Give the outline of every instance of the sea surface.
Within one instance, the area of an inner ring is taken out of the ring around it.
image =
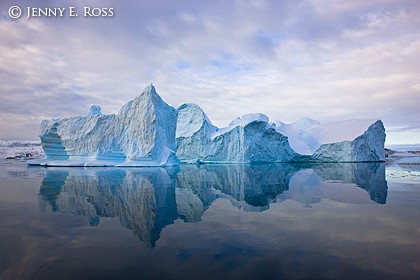
[[[59,168],[29,167],[19,161],[0,162],[0,279],[258,279],[420,279],[420,170],[418,166],[399,166],[396,162],[383,163],[221,165],[182,165],[178,168]]]

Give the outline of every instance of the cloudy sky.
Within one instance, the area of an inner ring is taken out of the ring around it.
[[[37,1],[2,0],[0,4],[0,139],[37,139],[39,122],[43,119],[85,114],[93,103],[100,105],[104,114],[116,113],[123,104],[132,99],[151,81],[166,102],[176,107],[186,102],[198,103],[217,126],[225,126],[235,117],[252,112],[266,113],[272,121],[292,122],[306,115],[321,122],[357,118],[382,119],[387,129],[387,144],[420,143],[420,2],[416,0],[372,0],[336,1],[332,0],[284,1],[112,1],[64,1],[41,0]],[[27,19],[27,7],[42,8],[67,8],[63,17],[34,17]],[[114,17],[83,17],[83,7],[113,8]],[[21,19],[11,19],[8,13],[10,6],[20,6],[23,11]],[[68,9],[72,6],[76,7],[79,17],[68,17]]]

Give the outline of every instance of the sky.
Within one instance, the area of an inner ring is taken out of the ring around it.
[[[350,119],[381,119],[386,126],[387,145],[420,143],[420,2],[416,0],[372,0],[336,1],[332,0],[284,1],[133,1],[102,1],[2,0],[0,4],[0,139],[8,140],[15,139],[37,140],[40,120],[86,114],[92,104],[100,105],[104,114],[117,113],[120,107],[140,93],[146,85],[153,83],[160,96],[169,104],[175,107],[188,102],[200,105],[215,125],[222,127],[238,116],[258,112],[265,113],[273,121],[293,122],[303,117],[310,117],[322,123]],[[28,17],[27,8],[66,8],[62,17]],[[112,8],[113,16],[84,16],[84,8]],[[20,18],[12,19],[8,10],[13,6],[18,6],[23,10]],[[75,7],[78,17],[69,17],[69,7]]]

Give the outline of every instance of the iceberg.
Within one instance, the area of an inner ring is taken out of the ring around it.
[[[124,105],[117,114],[103,115],[99,106],[93,105],[86,116],[80,116],[42,121],[40,129],[40,138],[45,158],[29,161],[28,165],[63,166],[135,166],[144,167],[177,165],[181,162],[190,163],[244,163],[297,162],[358,162],[385,161],[384,147],[385,131],[383,124],[380,120],[354,120],[340,121],[322,124],[310,118],[304,118],[290,124],[279,121],[275,123],[270,122],[268,116],[260,113],[247,114],[233,120],[228,126],[221,128],[214,126],[206,114],[197,104],[187,103],[176,109],[165,103],[151,83],[133,100]]]
[[[51,120],[45,120],[41,122],[40,136],[43,149],[45,153],[45,159],[31,161],[27,164],[34,165],[57,166],[171,166],[179,164],[175,152],[176,148],[175,135],[178,110],[165,103],[157,93],[154,87],[151,83],[133,100],[124,105],[117,114],[103,115],[99,106],[92,106],[87,116],[82,116]]]

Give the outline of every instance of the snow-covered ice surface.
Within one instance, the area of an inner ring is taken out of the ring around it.
[[[36,159],[44,157],[44,153],[42,149],[40,141],[36,141],[14,140],[5,141],[0,139],[0,161],[11,159],[27,160],[28,159]]]
[[[99,106],[92,106],[87,116],[81,117],[74,117],[55,120],[44,120],[41,124],[40,136],[46,159],[31,161],[27,164],[54,166],[170,166],[179,164],[175,152],[176,148],[175,137],[177,110],[165,103],[157,93],[153,85],[149,85],[133,100],[124,105],[117,115],[102,115]]]
[[[267,122],[268,124],[269,118],[265,114],[259,113],[250,113],[237,118],[232,121],[229,125],[230,126],[235,126],[239,125],[244,126],[254,121],[256,121]]]

